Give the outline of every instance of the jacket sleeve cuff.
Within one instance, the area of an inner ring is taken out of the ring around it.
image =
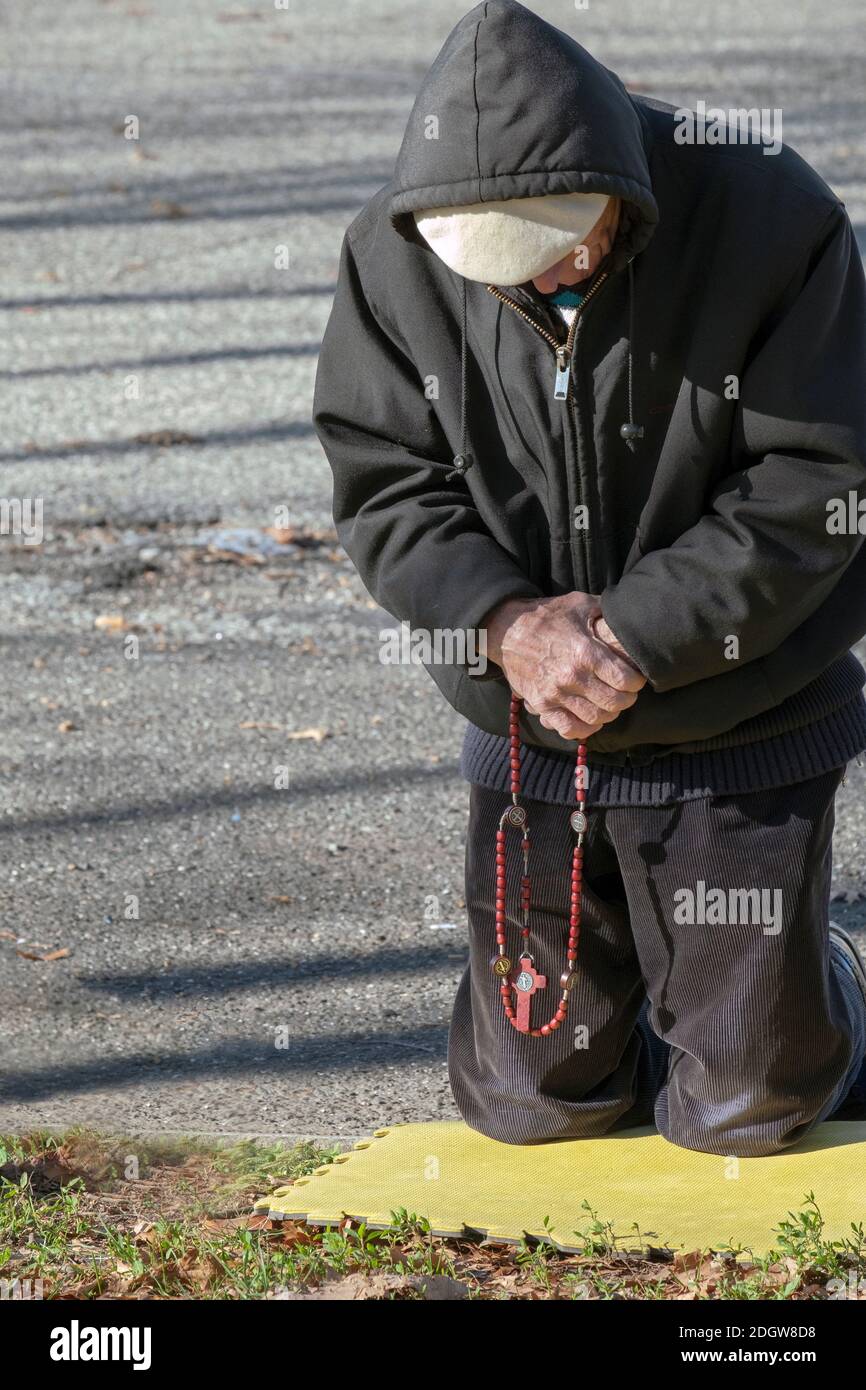
[[[644,639],[645,635],[639,623],[632,624],[629,620],[627,604],[621,601],[617,588],[613,586],[602,594],[599,601],[604,619],[630,659],[647,679],[649,686],[659,691],[665,688],[663,669],[659,666],[652,648]]]
[[[486,656],[486,630],[480,627],[488,615],[501,604],[510,599],[536,599],[545,596],[539,588],[519,573],[509,577],[502,575],[473,598],[471,612],[477,615],[474,620],[462,622],[461,626],[468,628],[479,627],[484,639],[480,649],[484,655],[483,665],[467,666],[468,677],[476,681],[487,681],[505,678],[501,667]]]
[[[495,663],[487,659],[484,669],[478,669],[471,667],[467,667],[467,674],[472,680],[479,681],[488,681],[498,679],[504,679],[504,674],[501,668]]]

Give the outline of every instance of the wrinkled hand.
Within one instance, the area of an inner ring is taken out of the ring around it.
[[[487,655],[501,667],[513,692],[520,697],[529,712],[538,716],[542,725],[569,740],[586,739],[634,703],[647,678],[635,667],[605,622],[595,596],[578,592],[537,600],[514,599],[503,602],[486,619]]]

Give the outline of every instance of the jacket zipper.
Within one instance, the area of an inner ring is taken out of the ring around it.
[[[605,271],[588,291],[582,302],[577,308],[564,343],[559,340],[520,306],[517,302],[505,294],[492,284],[488,284],[486,288],[492,295],[512,309],[552,346],[556,360],[556,368],[554,384],[554,398],[558,400],[568,400],[570,392],[571,363],[578,321],[584,310],[596,293],[609,277],[610,271]]]
[[[590,288],[576,312],[568,331],[565,344],[560,341],[516,302],[493,285],[487,285],[487,290],[503,303],[512,309],[542,336],[553,348],[556,358],[556,372],[554,384],[554,399],[567,401],[570,406],[576,446],[579,454],[577,415],[578,407],[572,379],[571,368],[578,323],[586,307],[612,273],[606,270]],[[572,485],[572,470],[570,466],[566,466],[565,481],[568,496],[569,517],[575,517],[576,506],[580,499],[580,465],[578,456],[578,476]],[[581,530],[579,547],[582,553],[582,565],[587,585],[591,582],[589,571],[590,554],[585,534]],[[573,539],[572,561],[576,564]]]

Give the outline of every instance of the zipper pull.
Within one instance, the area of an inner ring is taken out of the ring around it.
[[[568,396],[568,390],[570,371],[570,362],[568,348],[565,346],[561,346],[556,349],[556,373],[554,387],[554,400],[566,400]]]

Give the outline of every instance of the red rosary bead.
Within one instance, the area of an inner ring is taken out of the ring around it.
[[[582,839],[586,829],[587,750],[585,744],[579,744],[575,764],[575,797],[580,815],[572,816],[572,825],[579,837],[572,856],[569,933],[566,952],[567,967],[559,981],[564,993],[553,1016],[541,1027],[532,1028],[529,1024],[529,1005],[532,995],[547,984],[547,979],[536,972],[524,943],[524,952],[514,973],[500,983],[500,995],[506,1017],[515,1029],[534,1037],[546,1036],[558,1029],[566,1019],[568,1010],[568,991],[572,988],[580,934],[583,855]],[[520,699],[512,694],[509,719],[511,807],[505,811],[496,834],[495,919],[497,947],[502,948],[495,965],[505,956],[507,922],[506,824],[521,829],[525,871],[520,880],[520,906],[523,917],[520,937],[527,944],[530,936],[531,882],[528,872],[529,838],[524,809],[517,804],[521,789]]]

